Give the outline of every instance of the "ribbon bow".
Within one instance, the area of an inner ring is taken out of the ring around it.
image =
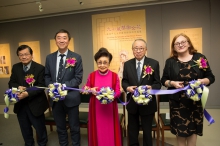
[[[114,102],[114,94],[115,96],[114,90],[109,87],[102,87],[99,92],[98,91],[96,97],[101,103],[102,104],[108,104],[112,102],[113,100]]]
[[[16,88],[14,88],[6,90],[5,95],[4,93],[5,98],[4,98],[6,106],[4,109],[4,116],[7,120],[9,117],[9,113],[8,115],[9,107],[10,103],[15,103],[19,101],[19,98],[17,96],[17,92],[18,92],[20,91]]]
[[[201,98],[201,101],[204,113],[205,118],[208,120],[209,124],[210,125],[214,123],[215,122],[211,115],[209,114],[205,108],[206,103],[208,98],[209,90],[205,85],[201,84],[201,82],[197,80],[198,81],[192,80],[194,81],[190,81],[188,87],[187,85],[188,89],[186,91],[187,96],[191,99],[195,101],[199,101]]]
[[[54,83],[49,85],[49,89],[48,93],[49,91],[49,96],[51,97],[53,101],[57,101],[56,102],[60,100],[64,100],[66,95],[67,95],[67,90],[65,90],[65,86],[64,84],[62,85],[59,83]]]
[[[138,104],[142,105],[146,105],[151,101],[152,97],[153,96],[149,94],[150,90],[145,86],[141,86],[137,87],[134,91],[134,93],[132,97],[134,101]]]
[[[186,95],[191,99],[194,101],[199,101],[201,98],[203,93],[203,89],[205,86],[200,83],[202,82],[198,81],[192,80],[194,81],[189,82],[189,86],[187,87],[189,87],[186,91]]]

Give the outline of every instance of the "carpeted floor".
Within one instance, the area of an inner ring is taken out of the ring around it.
[[[3,114],[0,114],[0,143],[3,143],[2,146],[24,146],[24,143],[20,130],[16,115],[12,114],[11,114],[9,119],[5,119]],[[59,146],[58,139],[56,131],[51,132],[49,131],[49,127],[47,127],[48,133],[48,142],[47,146]],[[87,140],[87,130],[85,129],[81,129],[81,146],[86,146],[88,145]],[[140,134],[140,146],[142,145],[142,134]],[[126,138],[124,138],[124,146],[126,146],[127,145]],[[173,145],[167,144],[165,142],[165,146],[171,146]],[[154,146],[156,146],[156,142],[154,138]],[[54,125],[54,130],[56,130],[56,128]],[[35,136],[35,130],[34,132],[34,138]],[[71,141],[70,138],[69,141]],[[37,146],[37,144],[35,145]]]

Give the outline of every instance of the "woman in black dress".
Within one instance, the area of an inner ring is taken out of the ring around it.
[[[210,68],[208,61],[207,62],[207,66],[202,66],[196,65],[195,61],[202,59],[207,59],[203,54],[197,52],[192,43],[189,37],[184,34],[177,34],[173,39],[171,45],[171,56],[166,61],[162,76],[161,83],[169,89],[173,89],[182,88],[187,85],[190,81],[195,80],[199,80],[203,84],[208,86],[214,82],[215,78]],[[197,101],[193,101],[186,96],[185,91],[182,91],[175,94],[169,95],[170,113],[170,125],[172,134],[176,135],[178,144],[180,146],[195,146],[196,144],[197,135],[202,136],[203,134],[203,109],[201,104],[201,100]]]

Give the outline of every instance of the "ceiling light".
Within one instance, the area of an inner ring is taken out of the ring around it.
[[[43,10],[43,8],[41,2],[36,2],[36,4],[39,4],[39,11],[42,12]]]
[[[81,1],[83,0],[78,0],[79,4],[81,5],[85,4]]]

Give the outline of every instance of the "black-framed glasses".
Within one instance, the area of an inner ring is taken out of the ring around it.
[[[187,40],[183,41],[174,43],[175,46],[180,46],[181,43],[182,46],[186,44],[186,42],[189,42]]]
[[[99,61],[101,62],[97,62],[97,65],[101,66],[103,64],[104,65],[108,65],[110,63],[108,62],[103,61],[105,62],[103,62]]]
[[[133,51],[137,52],[139,50],[141,52],[146,48],[133,48]]]
[[[23,57],[24,56],[26,57],[32,54],[18,54],[19,57]]]

